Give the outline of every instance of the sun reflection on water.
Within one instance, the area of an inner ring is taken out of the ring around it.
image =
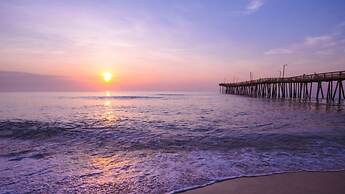
[[[114,112],[111,110],[105,110],[105,111],[102,115],[104,123],[104,125],[110,125],[110,126],[114,125],[117,119],[118,119]]]
[[[114,112],[112,104],[112,101],[108,99],[107,98],[104,102],[104,109],[102,110],[101,117],[103,118],[104,124],[105,125],[114,125],[114,124],[117,119],[117,117]],[[106,90],[105,95],[107,97],[111,96],[111,94],[108,90],[107,92]]]
[[[102,155],[94,156],[90,157],[89,161],[91,166],[98,172],[100,172],[100,176],[95,177],[88,179],[89,182],[98,183],[98,184],[113,183],[120,183],[123,181],[128,180],[136,176],[138,172],[131,170],[130,169],[134,166],[132,165],[138,162],[135,158],[127,157],[125,157],[121,154],[114,154],[111,156],[106,156]]]

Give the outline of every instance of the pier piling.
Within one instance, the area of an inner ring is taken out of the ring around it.
[[[344,79],[345,81],[345,71],[335,71],[337,72],[317,73],[311,74],[291,77],[273,78],[266,78],[260,79],[241,82],[231,83],[219,83],[221,93],[226,94],[240,95],[253,97],[274,98],[285,98],[307,100],[312,100],[314,94],[315,94],[315,100],[319,101],[321,99],[325,98],[323,90],[324,83],[327,83],[326,102],[335,102],[337,98],[339,103],[345,99],[345,94],[343,84]],[[315,93],[313,93],[313,84],[317,84]],[[333,82],[336,86],[334,88]]]

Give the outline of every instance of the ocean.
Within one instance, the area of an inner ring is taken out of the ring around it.
[[[286,172],[307,171],[336,171],[345,169],[345,114],[344,105],[329,105],[321,103],[290,100],[254,98],[214,93],[166,92],[126,92],[72,93],[40,93],[0,93],[0,193],[173,193],[227,179],[246,176],[255,176]]]

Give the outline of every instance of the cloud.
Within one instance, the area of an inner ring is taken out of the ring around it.
[[[283,54],[289,54],[293,53],[293,51],[289,49],[285,48],[277,48],[275,49],[271,49],[265,52],[266,55],[270,55]]]
[[[331,49],[326,49],[324,50],[319,50],[315,52],[316,54],[325,55],[332,55],[336,53],[335,50]]]
[[[247,13],[251,13],[256,11],[262,7],[264,3],[262,0],[251,0],[247,6],[246,9]]]
[[[345,49],[345,30],[342,30],[341,26],[345,26],[345,22],[339,24],[328,34],[317,36],[307,36],[301,41],[296,43],[290,44],[284,47],[272,48],[263,53],[266,55],[279,55],[297,53],[306,53],[320,55],[334,55]]]
[[[246,1],[249,3],[245,5],[247,6],[245,6],[240,10],[235,11],[234,13],[238,15],[249,15],[257,11],[264,5],[264,1],[262,0],[248,0],[250,1]]]
[[[338,29],[343,29],[345,26],[345,21],[341,22],[335,27]]]
[[[22,72],[18,72],[0,71],[0,91],[86,91],[92,89],[87,87],[79,82],[72,79],[68,77],[49,75],[34,74],[30,73]]]
[[[304,45],[309,46],[331,46],[337,44],[333,41],[333,37],[328,35],[324,35],[326,36],[307,37],[305,38]]]
[[[337,42],[334,37],[327,35],[323,35],[325,36],[307,36],[302,42],[298,43],[291,44],[285,47],[275,48],[267,50],[269,51],[264,52],[264,54],[269,55],[279,55],[297,53],[308,52],[312,52],[318,54],[323,54],[327,53],[328,54],[332,54],[329,51],[331,48],[336,47],[339,42],[340,41]]]

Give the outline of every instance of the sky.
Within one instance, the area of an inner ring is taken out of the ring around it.
[[[25,83],[25,74],[31,81],[36,74],[37,80],[25,85],[26,90],[37,87],[42,80],[55,79],[50,88],[60,90],[65,85],[71,85],[68,90],[102,90],[106,89],[119,90],[191,90],[195,91],[216,90],[219,82],[243,81],[248,79],[251,71],[254,78],[277,77],[284,64],[288,64],[286,76],[293,75],[341,70],[345,70],[345,0],[187,0],[166,0],[78,1],[2,0],[0,4],[0,78],[0,90],[4,88],[18,87],[18,75]],[[114,75],[113,82],[104,84],[99,76],[105,71],[111,71]]]

